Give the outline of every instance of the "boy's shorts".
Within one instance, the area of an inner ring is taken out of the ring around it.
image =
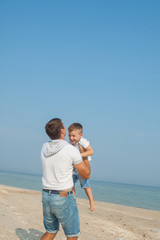
[[[74,187],[75,185],[78,181],[79,180],[81,187],[82,188],[84,189],[90,187],[89,181],[85,179],[82,178],[78,173],[74,171],[73,175],[73,179]]]
[[[76,237],[80,235],[80,230],[79,215],[76,200],[72,192],[68,193],[67,197],[62,197],[58,194],[54,194],[50,192],[48,192],[42,191],[43,214],[44,227],[47,230],[45,231],[53,234],[59,231],[59,224],[61,223],[63,229],[66,236],[69,237]]]

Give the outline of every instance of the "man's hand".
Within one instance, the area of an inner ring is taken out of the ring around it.
[[[79,143],[78,145],[81,153],[85,152],[85,150]]]
[[[90,165],[87,158],[85,158],[81,163],[74,165],[76,169],[80,175],[83,179],[89,179],[91,171],[90,166]]]

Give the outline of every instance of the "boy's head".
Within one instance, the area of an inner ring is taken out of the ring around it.
[[[73,144],[78,143],[76,142],[80,142],[79,141],[83,135],[83,128],[81,124],[79,123],[74,123],[70,125],[68,129],[68,133],[70,142]]]

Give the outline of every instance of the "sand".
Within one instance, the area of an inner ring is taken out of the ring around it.
[[[88,201],[84,199],[77,199],[80,217],[81,229],[81,234],[78,240],[160,240],[160,212],[119,205],[100,202],[96,202],[96,210],[92,212],[89,209]],[[45,231],[43,224],[42,211],[41,196],[41,192],[22,189],[0,185],[0,240],[39,240]],[[61,227],[55,239],[56,240],[65,240],[66,238]]]

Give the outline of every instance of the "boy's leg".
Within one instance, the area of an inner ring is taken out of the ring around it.
[[[73,175],[73,183],[74,185],[72,189],[74,195],[75,197],[76,193],[75,185],[78,181],[78,173],[74,168]]]
[[[75,185],[72,189],[74,196],[76,196],[76,192]]]
[[[89,200],[90,206],[90,211],[94,211],[96,209],[95,204],[93,198],[93,196],[92,191],[90,187],[86,188],[84,188],[84,189]]]
[[[90,208],[91,211],[93,211],[97,208],[95,208],[95,203],[94,203],[92,191],[90,187],[89,181],[82,178],[81,178],[80,174],[78,177],[82,188],[84,189],[89,200]]]

